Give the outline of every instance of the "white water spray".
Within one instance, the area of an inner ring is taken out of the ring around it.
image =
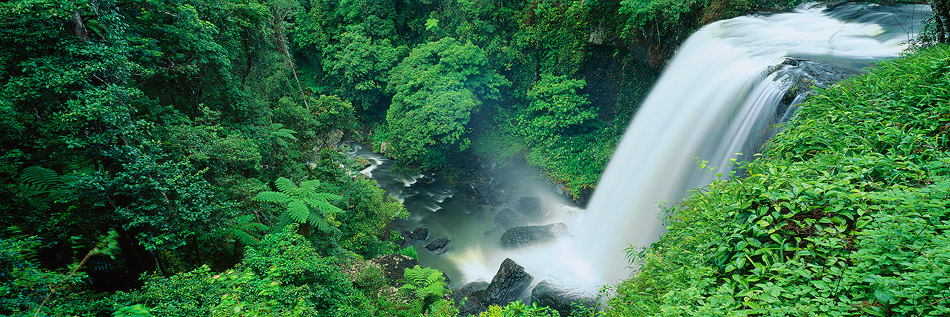
[[[918,19],[917,24],[905,23],[903,29],[894,14],[865,12],[864,19],[841,21],[822,8],[810,7],[789,13],[766,16],[747,16],[717,22],[700,29],[684,43],[642,105],[613,156],[584,215],[572,227],[579,253],[591,260],[587,269],[596,273],[598,281],[577,281],[595,284],[614,283],[629,276],[624,250],[630,245],[641,248],[656,242],[664,229],[661,224],[658,206],[659,202],[676,203],[682,200],[691,189],[708,185],[717,177],[714,173],[700,171],[695,156],[718,168],[717,172],[728,175],[730,159],[741,151],[749,138],[761,133],[752,128],[776,116],[775,110],[791,84],[777,73],[769,75],[767,71],[790,57],[834,63],[857,60],[873,60],[896,56],[904,49],[904,45],[918,30],[923,19]],[[899,10],[914,10],[922,18],[930,11],[924,6],[906,6]]]

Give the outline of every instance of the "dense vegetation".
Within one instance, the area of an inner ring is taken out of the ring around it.
[[[950,261],[950,213],[950,124],[950,47],[941,46],[877,66],[873,71],[822,91],[808,100],[783,132],[773,139],[762,157],[752,163],[742,163],[749,176],[715,183],[669,211],[669,232],[649,250],[631,252],[640,267],[638,276],[621,284],[610,304],[615,314],[682,316],[708,313],[746,315],[776,314],[801,316],[822,315],[894,315],[941,316],[950,314],[950,273],[946,270]]]
[[[474,154],[502,158],[523,156],[576,196],[596,183],[620,135],[672,48],[703,23],[756,10],[788,8],[799,1],[671,1],[312,0],[15,0],[0,4],[0,207],[0,315],[375,315],[379,316],[458,315],[458,304],[449,300],[442,273],[425,267],[407,269],[401,282],[388,277],[367,259],[394,253],[414,254],[393,244],[390,223],[407,213],[401,204],[356,172],[359,166],[335,146],[344,137],[360,140],[401,161],[405,170],[435,169],[463,163]],[[946,183],[946,109],[924,105],[946,101],[945,91],[946,49],[938,48],[820,95],[764,159],[749,166],[750,178],[720,183],[676,209],[670,236],[641,257],[642,275],[622,286],[612,304],[616,312],[701,312],[683,305],[753,309],[786,303],[762,297],[786,287],[825,305],[860,311],[901,314],[926,302],[936,313],[944,306],[946,247],[939,241],[946,218],[940,211]],[[489,309],[484,316],[557,315],[553,310],[517,304]],[[842,295],[795,280],[834,275],[855,291]],[[708,245],[729,246],[706,258],[700,253]],[[723,218],[735,220],[733,227],[717,228]],[[840,100],[862,105],[842,110]],[[881,266],[881,253],[896,264]],[[914,79],[920,85],[894,86]],[[837,136],[828,141],[816,133]]]
[[[412,254],[389,241],[391,220],[406,215],[403,207],[369,180],[354,176],[354,165],[334,146],[344,135],[373,142],[378,149],[402,160],[407,170],[445,166],[468,154],[476,137],[501,123],[500,143],[483,143],[480,148],[494,154],[524,136],[543,135],[546,147],[534,146],[544,161],[549,149],[565,148],[554,135],[580,135],[610,126],[615,139],[648,84],[648,70],[619,75],[633,91],[594,108],[584,94],[583,68],[589,53],[587,36],[591,26],[613,16],[617,3],[457,1],[325,1],[259,0],[189,1],[141,0],[91,1],[25,0],[0,3],[0,141],[3,145],[0,172],[3,213],[0,217],[0,314],[157,314],[303,314],[413,315],[428,311],[452,311],[453,306],[439,299],[441,280],[397,293],[365,259],[396,252]],[[618,66],[642,69],[620,46],[601,46]],[[585,185],[594,183],[612,147],[608,138],[601,142],[601,161],[584,171]],[[534,117],[584,113],[581,121],[546,127]]]

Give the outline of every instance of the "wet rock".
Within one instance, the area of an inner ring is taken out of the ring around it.
[[[539,219],[534,219],[530,218],[524,214],[513,209],[509,208],[504,208],[495,216],[494,221],[499,225],[506,229],[518,226],[522,226],[531,223],[531,222],[541,220]]]
[[[327,132],[319,135],[314,138],[316,142],[315,147],[316,151],[322,148],[334,147],[343,140],[344,132],[338,129],[334,129]]]
[[[439,238],[424,247],[430,251],[436,252],[441,254],[447,251],[447,247],[450,242],[450,240],[446,238]]]
[[[370,260],[370,263],[374,264],[380,268],[384,276],[394,287],[398,287],[404,284],[396,281],[403,279],[405,269],[414,267],[414,266],[418,265],[417,261],[411,257],[399,254],[390,254],[377,257]]]
[[[524,271],[523,267],[519,265],[509,258],[504,260],[492,280],[484,290],[477,290],[468,295],[466,301],[463,305],[460,310],[461,315],[476,315],[487,310],[489,306],[494,305],[503,306],[520,298],[530,284],[533,280],[533,276]]]
[[[464,301],[469,301],[467,298],[471,297],[473,293],[479,291],[483,291],[488,288],[489,283],[485,281],[478,281],[474,282],[471,282],[456,290],[451,294],[456,303],[461,303]]]
[[[531,219],[539,219],[544,217],[545,213],[542,206],[540,198],[536,197],[520,197],[518,201],[516,209],[523,215]]]
[[[364,158],[357,158],[355,162],[355,164],[354,169],[357,171],[361,171],[371,166],[372,166],[372,162]]]
[[[403,236],[408,240],[416,240],[423,241],[428,239],[429,234],[429,230],[423,227],[419,227],[411,231],[404,231]]]
[[[586,307],[595,307],[596,303],[596,298],[574,293],[569,290],[557,287],[545,280],[537,284],[531,293],[531,302],[544,307],[549,307],[557,311],[562,316],[572,316],[573,306],[575,302]]]
[[[460,308],[460,316],[467,316],[471,315],[476,316],[480,313],[488,310],[489,305],[487,302],[487,294],[486,290],[479,290],[470,294],[465,297],[466,299]]]
[[[590,200],[594,192],[594,188],[587,186],[583,186],[578,190],[578,194],[576,196],[572,196],[574,202],[583,208],[586,208],[588,203]]]
[[[530,245],[534,245],[550,243],[555,241],[561,237],[568,234],[567,227],[564,223],[556,223],[540,226],[526,226],[511,228],[504,232],[501,237],[501,243],[504,248],[520,248]]]
[[[518,299],[527,288],[533,280],[533,276],[526,272],[524,268],[509,258],[506,258],[501,265],[486,290],[486,299],[489,305],[496,305],[503,306]]]

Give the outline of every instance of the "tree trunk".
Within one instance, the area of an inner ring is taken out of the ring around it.
[[[950,0],[929,0],[929,4],[930,4],[934,13],[937,41],[941,43],[947,43],[948,39],[948,28],[950,28]]]

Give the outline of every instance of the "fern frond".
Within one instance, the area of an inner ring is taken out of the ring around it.
[[[316,189],[321,183],[319,180],[309,180],[302,182],[300,185],[301,191],[304,193],[311,193],[315,191]]]
[[[240,215],[231,219],[236,223],[238,227],[242,227],[247,224],[252,222],[254,219],[254,215],[248,214],[244,215]]]
[[[287,206],[287,211],[289,216],[295,221],[299,223],[303,223],[307,221],[310,215],[310,211],[306,204],[299,200],[295,200],[290,202]]]
[[[303,199],[308,205],[321,211],[322,212],[327,212],[336,213],[343,212],[342,209],[322,200],[308,199]]]
[[[252,231],[265,232],[271,229],[266,225],[259,223],[255,222],[253,223],[249,223],[241,227],[242,230],[248,231]]]
[[[244,231],[235,229],[233,231],[236,240],[245,245],[253,246],[258,244],[260,240],[256,237]]]
[[[275,136],[280,137],[287,138],[293,140],[299,140],[293,135],[297,133],[298,132],[288,129],[280,129],[275,132],[274,133]]]
[[[313,196],[314,198],[323,200],[328,201],[334,201],[339,200],[343,198],[342,196],[330,193],[314,193]]]
[[[315,227],[320,231],[326,233],[330,232],[330,225],[319,215],[315,213],[311,213],[310,218],[309,216],[308,222],[311,226]]]
[[[271,129],[276,131],[283,127],[284,125],[280,123],[274,123],[272,124],[271,125]]]
[[[21,174],[21,194],[28,197],[35,195],[59,190],[65,187],[65,183],[58,173],[50,169],[37,166],[32,166],[24,169]]]
[[[279,191],[285,194],[293,196],[299,196],[298,190],[298,186],[288,179],[283,177],[279,177],[275,182],[275,185]]]
[[[257,194],[257,195],[251,199],[255,201],[265,202],[278,203],[282,204],[286,203],[292,199],[289,196],[283,193],[270,191],[265,191]]]

